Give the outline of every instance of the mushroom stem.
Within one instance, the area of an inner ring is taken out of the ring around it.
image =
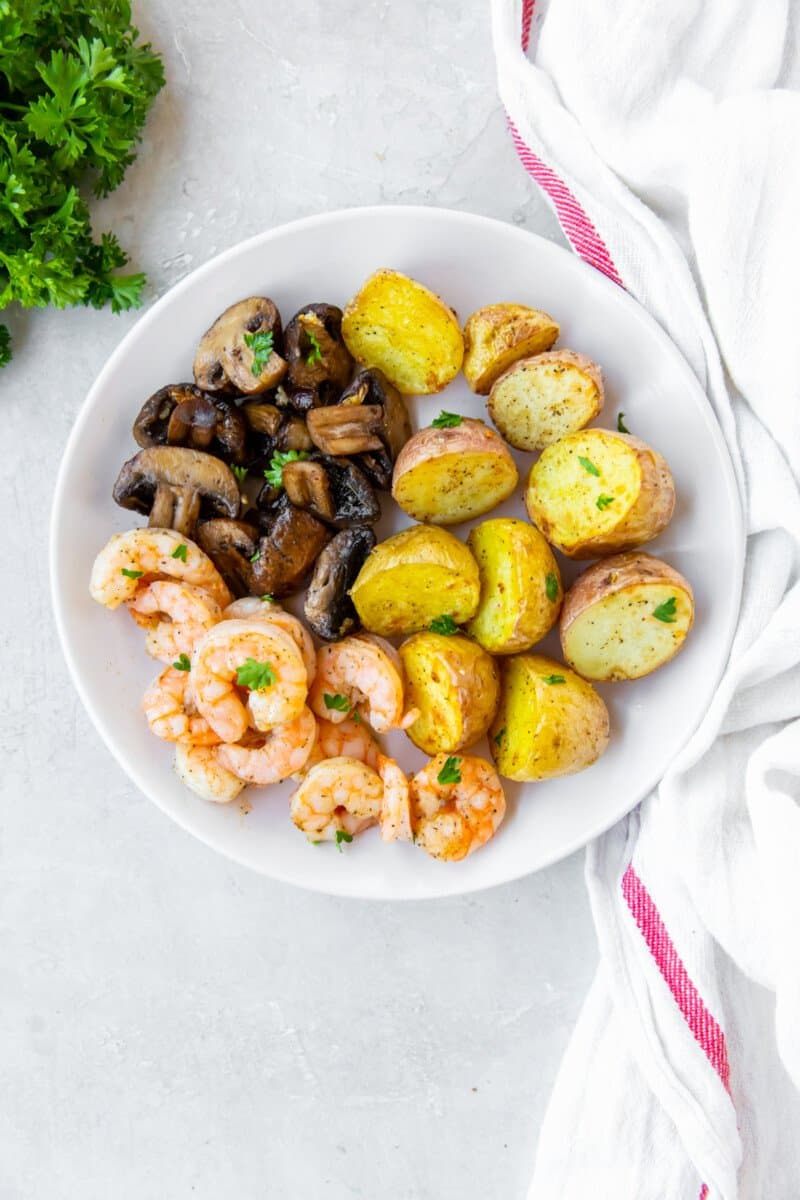
[[[175,497],[172,487],[167,483],[159,483],[156,487],[148,523],[151,526],[163,528],[172,528]]]

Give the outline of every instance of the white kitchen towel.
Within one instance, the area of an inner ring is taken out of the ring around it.
[[[746,513],[747,553],[741,615],[728,667],[702,725],[652,797],[587,851],[587,878],[602,962],[561,1069],[542,1131],[529,1200],[796,1200],[800,1195],[800,751],[800,98],[800,50],[787,0],[597,0],[491,1],[499,89],[522,164],[546,193],[575,252],[641,301],[677,343],[708,394],[731,450]]]

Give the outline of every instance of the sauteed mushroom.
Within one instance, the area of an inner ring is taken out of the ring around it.
[[[252,560],[257,552],[259,532],[255,526],[243,521],[222,518],[209,520],[200,525],[197,534],[197,542],[212,560],[231,590],[237,597],[250,594],[252,574]]]
[[[123,507],[149,515],[149,525],[169,528],[192,537],[201,511],[212,516],[236,517],[239,511],[240,495],[236,480],[228,467],[216,457],[203,452],[183,447],[153,446],[140,451],[122,466],[113,490],[113,499]]]
[[[213,392],[234,392],[246,395],[260,394],[278,385],[286,373],[287,365],[282,355],[282,331],[280,315],[273,301],[264,297],[249,297],[227,308],[204,334],[199,344],[194,363],[194,378],[199,388]]]
[[[355,464],[347,460],[326,458],[298,461],[287,464],[282,470],[282,482],[289,500],[297,507],[307,509],[324,520],[338,527],[360,524],[372,524],[380,518],[380,507],[368,480]]]
[[[305,619],[315,634],[326,640],[333,640],[343,636],[358,626],[358,619],[349,591],[356,578],[365,559],[376,544],[376,536],[370,528],[357,527],[340,531],[320,554],[307,593],[304,608]]]
[[[411,435],[411,425],[405,402],[399,393],[377,369],[360,371],[332,409],[310,411],[307,418],[309,431],[316,445],[326,453],[336,455],[369,455],[360,464],[378,486],[385,488],[390,485],[392,466],[402,447]]]
[[[207,450],[226,461],[242,462],[246,453],[247,424],[240,411],[228,400],[220,396],[207,396],[192,384],[177,384],[162,388],[146,401],[136,419],[133,429],[135,440],[143,447],[166,444],[185,446],[200,450]]]
[[[262,531],[258,544],[258,557],[252,565],[250,588],[251,594],[269,594],[280,597],[294,593],[303,585],[320,553],[332,536],[330,529],[309,512],[294,507],[284,494],[275,507],[274,515],[266,531]]]
[[[289,395],[293,392],[301,394],[297,402],[289,401],[297,407],[313,397],[315,404],[331,402],[349,380],[353,361],[341,337],[342,310],[332,305],[316,303],[305,306],[287,324],[285,336],[285,354],[288,364]]]

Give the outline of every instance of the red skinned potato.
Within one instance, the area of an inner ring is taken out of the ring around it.
[[[392,494],[399,506],[417,521],[440,525],[456,524],[484,514],[508,498],[518,483],[517,468],[511,455],[501,438],[482,421],[459,417],[457,425],[443,428],[428,427],[417,432],[406,444],[398,457],[393,473]]]
[[[633,679],[649,674],[671,659],[682,647],[694,620],[694,600],[691,586],[681,574],[667,563],[646,553],[637,551],[620,554],[598,562],[579,576],[566,595],[560,622],[560,636],[565,659],[584,678],[601,681]]]

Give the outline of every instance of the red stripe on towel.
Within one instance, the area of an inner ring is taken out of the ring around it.
[[[535,5],[535,0],[523,0],[522,13],[522,45],[523,51],[527,52],[529,44],[532,18]]]
[[[707,1008],[678,955],[661,917],[650,895],[630,864],[621,881],[622,894],[657,965],[692,1033],[728,1091],[730,1072],[725,1037],[721,1027]]]
[[[581,258],[620,286],[624,286],[605,244],[585,212],[571,192],[555,172],[527,147],[513,122],[509,119],[509,127],[519,158],[526,170],[552,201],[564,233]]]
[[[707,1200],[708,1194],[708,1188],[706,1184],[703,1184],[699,1195],[698,1200]]]

